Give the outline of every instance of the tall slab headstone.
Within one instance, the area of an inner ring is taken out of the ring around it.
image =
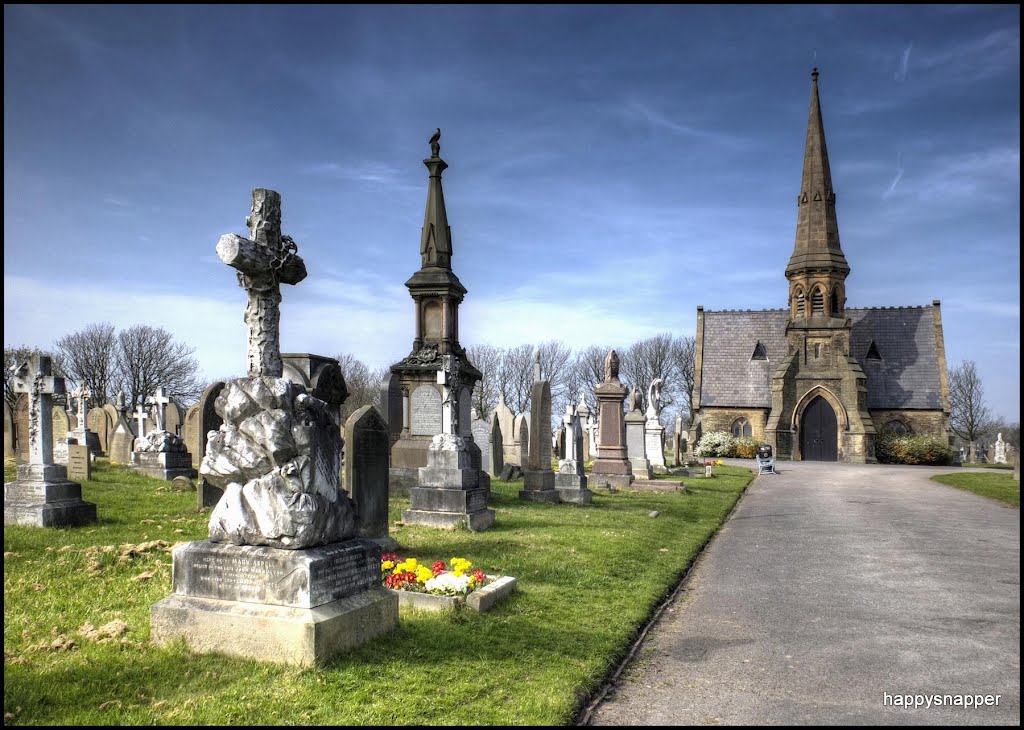
[[[354,503],[356,511],[356,536],[373,540],[387,552],[398,549],[398,542],[389,535],[388,513],[389,509],[389,463],[390,438],[388,426],[377,410],[370,404],[358,409],[350,415],[344,426],[343,485]]]
[[[491,471],[489,472],[492,476],[497,478],[502,472],[504,468],[504,439],[499,420],[495,412],[491,417],[489,422],[490,426],[489,438],[491,463]]]
[[[210,539],[177,546],[173,551],[172,594],[151,608],[151,641],[160,644],[182,639],[192,651],[225,653],[255,659],[308,666],[318,665],[398,626],[398,599],[380,584],[381,547],[375,542],[355,536],[355,505],[340,485],[341,435],[327,403],[306,393],[304,387],[284,378],[279,339],[280,283],[296,284],[307,276],[295,243],[281,232],[280,195],[273,190],[254,189],[249,224],[251,239],[231,234],[220,237],[216,250],[222,261],[238,270],[238,281],[249,297],[244,319],[248,328],[248,377],[227,381],[215,404],[224,424],[210,440],[199,472],[226,491],[210,517]]]
[[[3,406],[3,426],[4,458],[14,457],[14,419],[12,411],[5,399]]]
[[[582,449],[583,459],[584,463],[589,462],[596,453],[596,448],[592,448],[592,438],[589,426],[591,422],[591,411],[584,398],[581,394],[580,402],[574,410],[579,417],[580,423],[583,430]]]
[[[515,426],[516,416],[505,402],[503,394],[499,393],[499,401],[495,413],[503,439],[503,463],[522,467],[523,465],[520,460],[520,454],[515,437]]]
[[[595,395],[598,401],[599,440],[597,458],[592,466],[589,487],[620,488],[628,487],[633,480],[632,468],[627,454],[622,404],[628,389],[619,379],[619,358],[615,350],[611,350],[605,360],[605,380],[595,386]]]
[[[535,350],[534,380],[531,390],[530,435],[527,464],[524,470],[524,488],[518,493],[521,499],[545,502],[558,502],[559,497],[555,487],[555,475],[552,468],[551,396],[550,383],[541,378],[540,352]]]
[[[633,388],[630,394],[629,405],[629,411],[624,417],[627,449],[628,456],[633,474],[636,479],[650,480],[652,473],[649,460],[647,459],[645,434],[647,418],[641,408],[642,400],[639,389]]]
[[[96,504],[81,500],[81,484],[68,480],[66,467],[53,463],[52,395],[65,393],[64,379],[52,376],[50,357],[36,354],[27,362],[12,368],[12,383],[14,391],[24,395],[28,414],[28,422],[22,434],[26,442],[27,452],[26,462],[17,466],[17,480],[4,484],[4,525],[23,525],[47,527],[68,527],[96,522]]]
[[[591,504],[593,494],[587,487],[588,480],[584,472],[583,447],[584,433],[578,412],[570,403],[563,418],[563,426],[565,435],[566,457],[559,461],[559,470],[555,477],[555,486],[561,501],[579,504]]]
[[[390,372],[384,376],[381,387],[381,393],[382,415],[388,424],[390,442],[392,446],[401,437],[403,421],[403,398],[401,378]]]

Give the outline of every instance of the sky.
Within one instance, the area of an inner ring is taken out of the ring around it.
[[[222,233],[244,234],[253,187],[281,192],[284,232],[295,238],[310,275],[296,286],[282,286],[282,351],[354,355],[376,369],[409,355],[414,335],[413,304],[403,283],[418,269],[431,134],[440,127],[446,204],[453,241],[453,269],[468,290],[460,316],[460,343],[508,346],[558,339],[576,349],[592,344],[622,346],[661,332],[693,336],[698,304],[709,310],[783,308],[789,291],[783,272],[793,249],[812,70],[816,66],[842,246],[850,268],[847,307],[922,306],[941,299],[947,363],[976,362],[994,414],[1020,421],[1020,11],[1018,6],[702,6],[698,5],[320,6],[226,6],[4,6],[4,344],[50,348],[55,339],[98,322],[160,326],[193,347],[205,380],[245,374],[245,294],[214,248]]]

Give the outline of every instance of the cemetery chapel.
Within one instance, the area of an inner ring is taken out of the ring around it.
[[[726,431],[771,445],[779,458],[860,463],[875,462],[875,437],[884,431],[949,439],[950,400],[939,299],[927,305],[846,309],[845,281],[851,270],[840,244],[837,215],[818,93],[818,71],[814,68],[801,186],[797,202],[797,227],[794,248],[784,274],[789,283],[786,309],[706,311],[697,306],[693,417],[688,440],[694,446],[704,433]]]

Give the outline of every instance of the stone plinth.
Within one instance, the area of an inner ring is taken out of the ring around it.
[[[304,550],[222,544],[200,541],[179,546],[173,551],[172,594],[151,608],[151,638],[156,645],[183,638],[190,649],[201,653],[218,652],[265,661],[306,666],[320,664],[398,626],[398,600],[380,584],[380,546],[368,539],[356,539]]]
[[[143,452],[135,451],[132,455],[132,469],[137,472],[156,479],[171,480],[178,476],[192,477],[192,464],[190,455],[186,452]]]
[[[648,419],[645,425],[645,452],[650,465],[651,471],[656,474],[665,474],[669,469],[664,457],[664,427],[656,420],[652,420]]]
[[[650,463],[646,455],[646,444],[645,437],[646,419],[641,411],[637,410],[626,414],[624,419],[625,425],[627,452],[634,478],[648,480],[653,476]]]
[[[524,487],[519,493],[519,498],[541,502],[559,502],[560,498],[555,488],[556,474],[550,470],[528,470],[523,473]]]
[[[591,504],[593,494],[587,487],[588,480],[585,475],[577,474],[574,469],[570,471],[555,473],[555,487],[560,501],[578,504]]]
[[[419,486],[409,489],[410,509],[403,511],[403,521],[410,524],[418,524],[436,527],[452,527],[463,522],[473,531],[481,531],[493,525],[495,516],[494,510],[487,508],[487,490],[480,485],[479,450],[476,450],[477,459],[469,447],[472,443],[461,437],[445,434],[434,436],[428,455],[428,465],[419,469]]]
[[[67,480],[65,467],[61,465],[22,464],[17,466],[18,480],[4,484],[4,525],[51,527],[63,527],[84,525],[97,521],[96,504],[81,500],[81,484]]]

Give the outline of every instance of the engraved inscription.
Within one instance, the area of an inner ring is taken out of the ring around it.
[[[433,436],[442,432],[442,401],[441,396],[437,389],[431,385],[423,384],[414,390],[411,397],[411,431],[413,435]]]

